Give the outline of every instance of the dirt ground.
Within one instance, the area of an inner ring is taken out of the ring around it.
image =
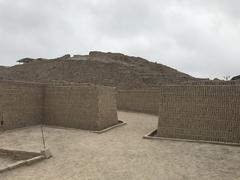
[[[0,180],[65,180],[69,179],[80,180],[141,180],[219,180],[234,180],[240,178],[240,147],[183,142],[179,142],[160,140],[154,140],[142,139],[143,136],[157,127],[157,117],[150,115],[138,113],[122,112],[119,113],[119,119],[128,123],[127,125],[112,130],[103,134],[95,134],[88,131],[64,129],[44,128],[46,136],[47,145],[53,153],[53,158],[38,163],[27,167],[21,167],[15,170],[0,174]],[[40,127],[30,127],[30,128],[15,130],[0,135],[1,140],[0,145],[1,148],[13,148],[21,150],[38,151],[42,150],[41,135]]]
[[[9,165],[16,162],[16,161],[13,160],[7,157],[1,156],[0,157],[0,169],[3,168],[4,168]]]

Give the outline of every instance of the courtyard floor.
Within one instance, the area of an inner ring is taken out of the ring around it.
[[[44,128],[46,138],[47,146],[51,151],[54,156],[50,159],[39,162],[30,166],[24,166],[17,169],[0,174],[0,180],[67,180],[69,179],[78,180],[158,180],[235,180],[240,179],[240,147],[184,142],[178,142],[163,140],[156,140],[142,139],[143,136],[157,127],[157,116],[149,115],[145,114],[119,111],[118,113],[119,119],[127,122],[127,125],[114,129],[102,134],[96,134],[88,131],[69,129]],[[39,127],[31,127],[27,128],[6,132],[0,135],[0,148],[6,148],[39,152],[42,148],[41,132]]]

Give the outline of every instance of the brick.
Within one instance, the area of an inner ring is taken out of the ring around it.
[[[158,131],[157,135],[161,137],[179,138],[195,140],[216,141],[235,143],[240,143],[240,93],[240,86],[235,85],[223,86],[196,86],[163,86],[159,91],[161,95],[159,101],[159,114]]]

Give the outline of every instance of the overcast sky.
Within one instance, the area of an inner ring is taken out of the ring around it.
[[[240,0],[47,0],[0,0],[0,65],[12,65],[16,63],[16,60],[26,57],[43,57],[50,58],[60,56],[66,54],[86,54],[92,50],[124,53],[130,55],[138,56],[170,66],[196,77],[222,78],[227,75],[232,76],[240,74]]]

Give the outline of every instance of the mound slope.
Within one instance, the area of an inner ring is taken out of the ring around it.
[[[40,82],[44,83],[49,82],[63,82],[86,83],[91,83],[99,85],[113,86],[122,89],[157,88],[164,84],[177,84],[188,81],[196,81],[198,79],[169,67],[161,64],[154,63],[142,58],[138,57],[127,56],[119,53],[106,53],[94,51],[89,53],[89,55],[75,55],[72,57],[69,55],[54,59],[45,59],[41,58],[37,59],[25,58],[22,60],[23,64],[17,65],[7,68],[0,69],[0,79],[7,80],[12,80],[32,82]]]

